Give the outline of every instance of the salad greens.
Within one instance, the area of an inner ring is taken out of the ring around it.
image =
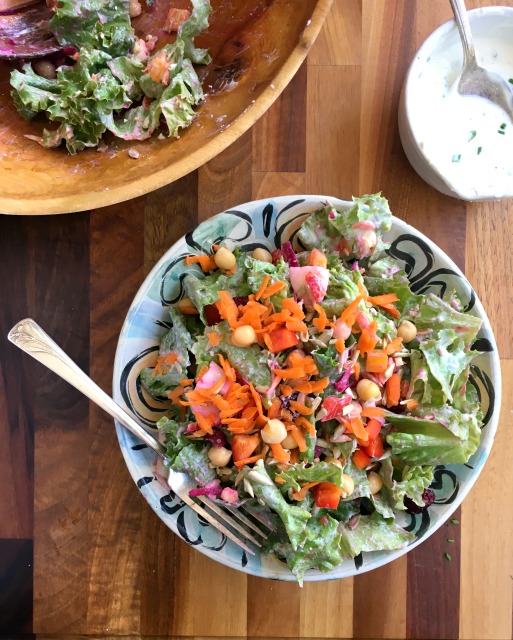
[[[412,293],[405,273],[386,254],[382,235],[392,226],[388,202],[378,194],[354,198],[354,207],[344,212],[328,206],[312,214],[299,229],[298,240],[304,251],[296,253],[288,242],[263,261],[235,249],[230,270],[219,269],[212,254],[186,257],[190,270],[182,283],[187,297],[170,310],[172,328],[163,336],[155,367],[141,372],[141,383],[151,394],[171,400],[169,416],[157,424],[167,449],[169,467],[187,471],[200,487],[213,486],[228,501],[258,510],[259,516],[273,525],[265,550],[286,562],[301,584],[306,570],[327,571],[363,552],[405,548],[415,537],[400,526],[399,514],[411,508],[426,509],[435,497],[430,487],[436,465],[465,463],[479,446],[482,417],[476,390],[469,381],[469,369],[480,320],[463,312],[454,291],[443,298]]]
[[[203,99],[203,90],[192,63],[205,64],[211,60],[207,51],[194,47],[194,38],[207,27],[210,10],[209,0],[192,0],[193,9],[191,15],[178,29],[176,41],[153,53],[156,38],[148,37],[144,40],[137,38],[130,22],[128,0],[62,0],[57,3],[51,27],[58,41],[74,53],[75,64],[59,66],[56,79],[46,79],[36,74],[30,63],[11,73],[12,94],[16,108],[28,120],[43,112],[49,120],[58,124],[56,129],[44,130],[43,137],[32,137],[44,147],[59,147],[63,141],[69,152],[74,154],[87,147],[97,146],[107,131],[124,140],[145,140],[162,127],[162,135],[177,137],[180,129],[190,125],[194,117],[194,109]]]

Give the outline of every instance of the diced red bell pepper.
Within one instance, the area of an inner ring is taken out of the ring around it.
[[[231,444],[233,460],[236,462],[240,460],[244,460],[250,457],[259,445],[260,439],[260,435],[257,433],[252,435],[238,434],[234,436]]]
[[[336,509],[339,505],[341,494],[341,489],[334,484],[327,482],[322,482],[314,487],[314,498],[316,506],[320,508]]]
[[[384,451],[384,441],[383,437],[380,433],[373,442],[364,448],[365,453],[372,458],[379,458],[383,455]]]
[[[366,450],[361,449],[357,449],[354,453],[352,459],[354,463],[359,469],[363,469],[369,465],[371,461],[371,457],[366,452]]]
[[[369,438],[369,444],[373,443],[380,433],[381,429],[381,422],[371,417],[366,423],[365,428],[368,434]]]
[[[342,412],[344,407],[350,404],[352,399],[348,394],[341,397],[333,396],[329,396],[325,397],[322,404],[322,408],[327,411],[327,415],[322,418],[321,421],[325,422],[342,416]]]
[[[272,353],[276,353],[297,345],[298,343],[298,338],[295,331],[285,328],[277,329],[271,331],[267,334],[271,342],[271,346],[269,349]]]

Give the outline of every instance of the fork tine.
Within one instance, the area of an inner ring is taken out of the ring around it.
[[[192,509],[211,524],[211,525],[222,533],[249,554],[255,555],[255,552],[223,525],[207,511],[200,506],[186,494],[180,494],[179,497]]]
[[[209,500],[203,496],[199,496],[199,499],[210,509],[219,517],[224,520],[227,524],[237,531],[252,542],[254,544],[261,548],[262,545],[256,538],[240,525],[230,516],[217,505]]]
[[[247,517],[236,508],[229,506],[224,507],[235,517],[237,518],[247,526],[257,533],[265,539],[269,536],[264,532],[257,526]]]

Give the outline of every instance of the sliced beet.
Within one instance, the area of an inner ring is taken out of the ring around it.
[[[211,326],[221,322],[222,318],[215,304],[209,304],[204,306],[203,310],[208,326]]]

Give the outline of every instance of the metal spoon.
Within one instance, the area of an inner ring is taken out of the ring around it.
[[[0,0],[0,58],[32,58],[45,56],[62,49],[50,30],[49,22],[54,12],[42,2],[35,4],[28,0]]]
[[[477,64],[476,53],[464,0],[450,0],[456,22],[462,42],[464,58],[463,71],[458,86],[458,94],[463,95],[476,95],[484,98],[494,103],[503,109],[513,122],[513,95],[512,86],[498,74],[486,70]]]

